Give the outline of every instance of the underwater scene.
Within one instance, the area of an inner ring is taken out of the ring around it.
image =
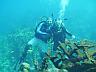
[[[0,72],[96,72],[96,0],[0,0]]]

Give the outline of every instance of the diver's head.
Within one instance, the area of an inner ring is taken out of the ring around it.
[[[58,24],[56,25],[61,26],[62,22],[63,23],[62,19],[58,18],[55,20],[55,24]]]
[[[57,20],[56,18],[56,23],[61,24],[62,24],[63,20],[62,22],[62,19],[58,18]]]
[[[48,24],[52,24],[52,22],[53,22],[51,17],[48,17],[47,22]]]

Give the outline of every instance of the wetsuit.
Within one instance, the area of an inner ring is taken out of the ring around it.
[[[53,25],[51,28],[51,32],[53,33],[53,39],[54,43],[53,47],[53,51],[56,51],[58,46],[59,46],[59,42],[64,43],[65,42],[66,34],[70,36],[72,36],[72,34],[68,32],[64,26],[62,24],[59,28],[58,25],[54,24]]]
[[[49,24],[45,21],[43,21],[39,23],[36,28],[35,33],[35,37],[42,40],[43,41],[47,43],[47,42],[50,38],[51,34]]]

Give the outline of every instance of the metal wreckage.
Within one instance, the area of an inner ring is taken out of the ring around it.
[[[79,42],[70,40],[64,43],[60,43],[60,46],[57,48],[61,51],[57,53],[62,55],[60,55],[61,57],[61,59],[62,63],[60,69],[63,68],[67,69],[69,72],[88,72],[92,71],[90,72],[94,71],[92,72],[96,71],[96,43],[94,42],[89,41],[85,39],[80,41]],[[67,55],[68,58],[65,58],[64,55]],[[62,51],[64,52],[61,52]]]
[[[66,69],[67,71],[68,72],[96,72],[96,43],[95,41],[91,41],[86,39],[84,39],[80,41],[68,40],[66,40],[65,43],[60,43],[60,44],[57,50],[53,55],[51,50],[48,51],[48,53],[46,53],[47,57],[47,60],[42,64],[47,66],[45,66],[46,68],[40,71],[34,71],[37,72],[53,72],[48,70],[49,69],[48,66],[49,60],[51,61],[55,68],[56,69],[57,69],[59,70],[54,72],[66,72],[66,71],[63,71],[63,69]],[[23,63],[20,68],[22,68],[22,71],[21,72],[30,72],[29,69],[30,68],[28,64],[24,63],[26,64]],[[23,68],[22,66],[23,64]],[[43,69],[43,66],[42,67]],[[25,71],[24,70],[25,68]]]

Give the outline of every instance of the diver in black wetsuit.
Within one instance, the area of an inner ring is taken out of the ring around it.
[[[27,45],[25,46],[24,51],[22,54],[22,55],[14,67],[15,72],[17,69],[16,68],[22,63],[26,60],[26,58],[28,51],[30,48],[31,47],[33,51],[32,50],[32,60],[34,59],[35,61],[36,60],[37,60],[40,66],[40,63],[41,65],[44,60],[43,59],[45,56],[46,51],[47,53],[48,48],[48,44],[47,43],[50,39],[51,35],[50,28],[51,23],[52,25],[52,20],[50,17],[45,21],[43,21],[38,24],[35,30],[35,34],[33,38],[29,41]],[[34,58],[36,57],[33,57],[38,55],[39,56],[38,59],[35,59]],[[32,64],[32,61],[31,61],[28,60],[29,64],[31,62]],[[37,50],[39,54],[36,53]]]
[[[51,27],[51,31],[53,35],[53,40],[54,44],[53,47],[53,51],[56,51],[58,46],[60,45],[59,42],[64,43],[66,38],[66,35],[71,36],[69,37],[75,38],[75,36],[68,32],[63,23],[61,19],[56,19],[54,22],[53,26]]]
[[[51,28],[52,35],[54,44],[53,47],[53,53],[57,51],[56,50],[59,48],[56,48],[60,46],[60,42],[63,43],[65,43],[66,35],[67,35],[73,38],[74,40],[75,36],[68,32],[65,27],[61,19],[56,19],[53,24]],[[61,58],[60,59],[56,56],[54,57],[50,57],[50,59],[53,63],[56,68],[61,69],[63,67],[62,62],[65,60]],[[63,48],[61,48],[63,51],[63,55],[67,55],[68,57],[67,52],[66,54]],[[60,65],[60,63],[61,63],[61,64]]]

